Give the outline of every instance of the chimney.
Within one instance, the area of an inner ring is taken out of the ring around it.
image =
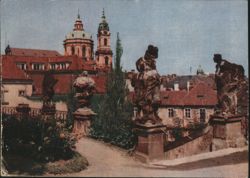
[[[174,83],[174,91],[179,91],[179,83]]]

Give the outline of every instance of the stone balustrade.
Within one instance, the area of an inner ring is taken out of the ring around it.
[[[8,115],[13,115],[17,114],[16,107],[2,107],[2,113]],[[68,115],[68,112],[66,111],[59,111],[57,110],[55,114],[55,118],[58,120],[66,120]],[[37,108],[31,108],[31,110],[29,114],[32,118],[33,117],[41,115],[41,109]]]

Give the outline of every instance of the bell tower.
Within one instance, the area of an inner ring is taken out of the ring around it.
[[[106,20],[105,13],[104,15],[104,10],[103,8],[103,12],[100,24],[99,23],[97,38],[98,42],[97,43],[97,50],[95,54],[97,67],[102,68],[112,67],[112,56],[113,54],[111,48],[110,36],[111,36],[109,29],[109,26]]]

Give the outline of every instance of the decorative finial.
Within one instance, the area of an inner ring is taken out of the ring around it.
[[[78,9],[78,17],[77,15],[78,19],[80,19],[79,8]]]

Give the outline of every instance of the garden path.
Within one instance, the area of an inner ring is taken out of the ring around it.
[[[185,177],[247,177],[248,173],[247,151],[238,154],[230,155],[226,155],[218,160],[219,159],[214,158],[210,160],[206,160],[197,162],[186,163],[181,165],[169,166],[155,166],[141,163],[137,161],[132,157],[127,154],[127,152],[119,148],[110,145],[106,143],[89,138],[83,138],[78,141],[77,145],[77,149],[81,154],[87,158],[90,164],[87,169],[77,173],[69,174],[63,176],[79,176],[83,177],[85,176],[89,177],[93,176],[98,177],[108,177],[113,176],[120,177],[118,176],[131,177],[129,176],[138,177],[142,176],[153,177],[168,177],[170,176]]]

